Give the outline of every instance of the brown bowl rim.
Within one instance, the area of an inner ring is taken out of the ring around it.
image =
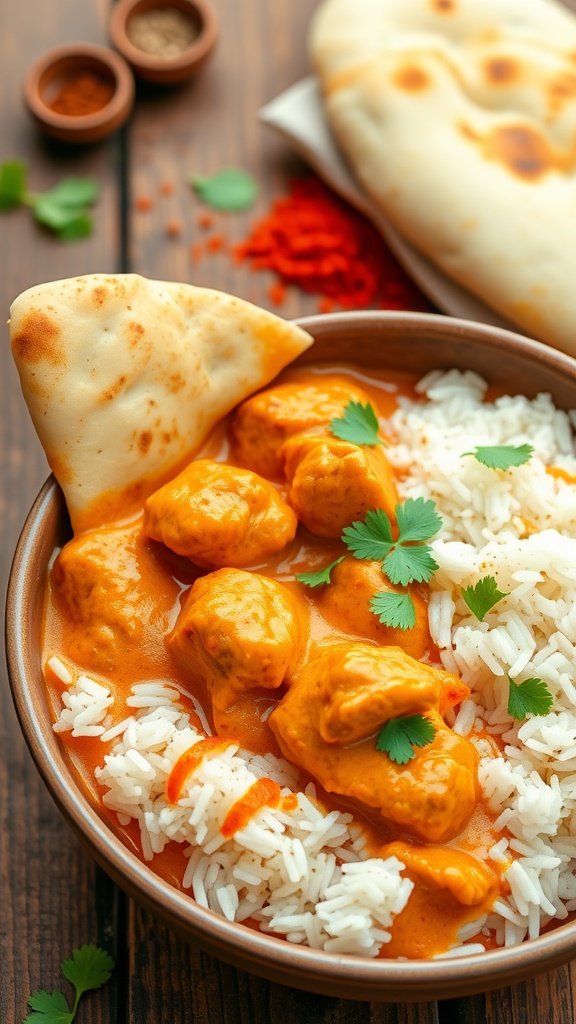
[[[29,579],[38,580],[33,556],[49,509],[61,518],[65,512],[64,498],[53,476],[47,478],[26,519],[14,556],[8,587],[6,611],[6,640],[10,685],[21,728],[36,765],[63,816],[105,871],[130,895],[182,935],[199,943],[210,953],[243,969],[284,984],[332,996],[389,1002],[416,1002],[465,996],[512,984],[566,963],[576,954],[576,921],[560,924],[545,934],[521,944],[458,958],[423,961],[404,961],[343,956],[297,945],[226,920],[198,905],[191,897],[166,883],[128,849],[92,807],[55,741],[53,758],[32,705],[23,650],[15,642],[31,599]],[[351,321],[367,326],[415,324],[433,340],[441,333],[462,345],[471,334],[487,344],[495,356],[503,350],[549,366],[560,377],[568,375],[576,385],[576,359],[508,330],[434,314],[379,311],[322,314],[298,318],[295,322],[313,334],[327,325],[345,334]],[[451,364],[466,364],[466,355]]]
[[[134,101],[135,90],[133,74],[128,64],[121,55],[110,48],[100,44],[79,42],[61,45],[45,52],[33,62],[26,75],[24,83],[24,95],[25,101],[32,114],[41,122],[50,127],[72,135],[78,132],[101,128],[109,122],[117,120],[121,123],[129,114]],[[113,74],[115,86],[113,96],[102,108],[89,114],[79,115],[68,115],[55,112],[44,102],[40,93],[40,82],[43,75],[52,67],[66,61],[77,61],[79,68],[85,58],[95,61]]]
[[[171,73],[188,70],[204,61],[215,45],[219,32],[219,23],[215,8],[210,0],[184,0],[180,3],[160,0],[117,0],[110,15],[109,32],[112,43],[138,74],[139,69],[158,73],[159,79],[164,71],[168,77]],[[165,59],[149,54],[135,46],[128,37],[126,26],[133,13],[140,5],[145,10],[175,6],[182,10],[184,6],[197,9],[202,27],[198,36],[182,53],[175,57]]]

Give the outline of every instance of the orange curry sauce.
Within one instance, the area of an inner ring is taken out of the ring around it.
[[[44,662],[55,654],[97,678],[103,677],[115,701],[109,710],[114,724],[132,712],[124,702],[134,684],[149,679],[168,678],[181,691],[183,707],[190,712],[192,724],[209,735],[215,729],[207,687],[179,664],[165,643],[193,582],[208,572],[158,542],[142,536],[140,516],[97,532],[103,563],[126,574],[122,629],[107,628],[111,609],[99,607],[102,598],[88,577],[65,602],[60,597],[59,559],[52,569],[46,604]],[[461,832],[444,843],[430,843],[425,861],[418,860],[423,840],[398,826],[388,825],[357,802],[328,794],[317,784],[318,796],[325,806],[351,810],[367,832],[370,855],[396,853],[416,885],[406,907],[393,923],[391,943],[382,946],[381,957],[431,957],[455,944],[460,926],[488,911],[502,884],[498,867],[490,862],[487,852],[499,837],[493,831],[491,817],[477,790],[475,807]],[[299,525],[295,538],[263,564],[252,566],[259,574],[281,582],[298,602],[307,602],[310,626],[309,651],[327,638],[342,641],[364,639],[358,631],[346,633],[346,615],[328,620],[322,613],[324,588],[307,588],[293,578],[299,573],[318,570],[346,552],[342,540],[317,537]],[[287,691],[282,688],[246,691],[222,718],[221,732],[255,752],[282,753],[266,719]],[[286,369],[276,382],[314,383],[334,374],[366,393],[380,416],[388,417],[395,409],[399,394],[415,399],[414,380],[406,375],[371,371],[369,376],[346,366]],[[120,826],[116,817],[101,804],[101,790],[93,774],[115,742],[103,744],[98,737],[76,737],[66,732],[60,735],[90,797],[123,841],[141,857],[137,825]],[[232,809],[226,820],[226,834],[230,836],[263,804],[276,805],[282,800],[277,785],[258,783]],[[150,863],[153,870],[178,887],[185,863],[180,845],[172,843]],[[232,463],[225,420],[208,439],[196,458]],[[428,634],[426,615],[419,623],[418,651],[409,651],[424,664],[441,669],[440,660]],[[456,897],[476,873],[474,864],[489,883],[482,899],[474,905]],[[170,776],[168,798],[175,801],[196,754],[191,751],[192,761],[181,758]],[[63,683],[47,668],[47,685],[57,718]],[[447,882],[443,857],[452,856],[457,881],[452,888]],[[469,692],[457,689],[447,696],[444,711]],[[419,586],[417,595],[425,611],[427,587]],[[227,741],[215,738],[198,745],[210,747]],[[89,558],[89,534],[81,535]],[[278,482],[277,489],[284,496],[287,488]],[[488,946],[490,938],[475,937]],[[139,615],[130,613],[140,605]]]

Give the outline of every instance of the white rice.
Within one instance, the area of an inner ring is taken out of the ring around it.
[[[455,731],[473,741],[480,755],[479,782],[501,835],[488,854],[510,887],[495,902],[490,914],[462,930],[462,945],[442,955],[459,956],[481,951],[484,945],[469,941],[479,934],[494,934],[499,945],[511,945],[536,936],[551,919],[563,920],[576,905],[576,488],[546,471],[552,465],[576,476],[576,453],[569,416],[555,409],[548,395],[504,397],[485,405],[486,384],[476,374],[451,371],[430,373],[420,384],[421,405],[404,400],[383,429],[392,440],[386,454],[400,473],[400,496],[433,498],[444,523],[432,546],[439,568],[431,583],[429,627],[445,668],[459,675],[473,690],[452,721]],[[170,770],[181,754],[201,738],[178,703],[178,693],[168,680],[150,680],[135,686],[127,702],[131,714],[114,726],[108,711],[112,699],[105,680],[89,680],[55,657],[49,663],[63,684],[62,709],[54,729],[78,736],[99,735],[107,749],[96,777],[105,790],[103,800],[124,825],[134,817],[139,823],[144,858],[151,860],[172,840],[182,844],[187,861],[181,882],[200,904],[233,921],[256,920],[262,929],[317,948],[374,957],[388,940],[394,916],[406,905],[412,886],[397,858],[367,859],[363,838],[350,815],[322,810],[311,789],[300,792],[298,774],[286,761],[254,756],[231,745],[206,757],[188,779],[177,805],[168,804],[164,790]],[[229,808],[258,777],[275,778],[284,793],[299,792],[295,810],[263,807],[232,839],[224,839],[220,830]],[[549,714],[514,723],[508,713],[508,675],[518,682],[536,676],[546,681],[555,701]],[[489,469],[467,454],[480,445],[525,444],[533,445],[534,454],[528,463],[505,472]],[[491,574],[506,596],[479,622],[464,603],[460,590]]]
[[[418,405],[404,401],[385,427],[394,439],[386,454],[401,473],[400,496],[433,498],[444,522],[432,548],[440,569],[433,577],[428,623],[445,668],[459,675],[473,690],[471,699],[463,702],[453,727],[476,743],[480,753],[479,784],[505,836],[490,851],[495,863],[511,862],[504,875],[511,892],[497,900],[485,929],[495,929],[499,944],[514,944],[537,934],[552,919],[562,920],[576,904],[576,497],[576,486],[545,471],[555,466],[576,477],[576,456],[570,416],[554,408],[549,395],[505,397],[484,405],[485,384],[476,374],[453,371],[430,373],[418,386],[427,403]],[[508,675],[518,682],[535,676],[544,680],[555,699],[548,715],[513,723],[508,713]],[[529,462],[505,472],[488,469],[466,453],[481,445],[519,445],[531,444],[535,451]],[[465,604],[460,590],[491,574],[506,596],[479,622]],[[503,750],[475,737],[482,730],[499,737]]]

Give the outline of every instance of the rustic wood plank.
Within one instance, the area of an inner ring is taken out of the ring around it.
[[[335,999],[274,984],[243,971],[238,971],[182,940],[148,914],[130,902],[128,914],[129,925],[130,979],[127,1024],[166,1020],[166,1006],[170,1006],[170,1024],[252,1024],[300,1024],[305,1021],[309,1024],[438,1024],[436,1005],[431,1003],[405,1004],[389,1004]]]
[[[32,762],[19,729],[9,693],[4,658],[0,668],[0,916],[0,1020],[17,1024],[25,1017],[27,996],[39,987],[71,989],[59,973],[59,963],[74,947],[94,940],[114,952],[117,941],[118,891],[93,863],[59,815]],[[62,244],[38,228],[25,208],[0,216],[0,250],[2,254],[0,305],[4,325],[12,299],[24,288],[40,281],[118,267],[118,233],[115,141],[87,149],[74,150],[43,141],[26,113],[21,96],[23,76],[30,62],[46,48],[76,39],[104,42],[108,4],[102,0],[86,5],[64,0],[50,7],[49,15],[37,7],[0,0],[2,35],[0,69],[0,160],[23,158],[28,165],[30,189],[41,192],[68,174],[97,176],[102,188],[94,236],[73,244]],[[24,517],[48,470],[25,407],[9,351],[6,326],[0,354],[0,590],[3,602],[11,558]],[[101,1024],[115,1019],[116,983],[90,998],[82,1009],[83,1021]]]
[[[576,1019],[576,964],[572,963],[512,987],[499,989],[489,993],[465,999],[451,1000],[440,1004],[440,1024],[502,1024],[503,1020],[522,1024],[568,1024]]]

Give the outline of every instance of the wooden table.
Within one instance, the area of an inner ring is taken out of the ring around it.
[[[216,251],[193,263],[190,247],[206,236],[197,224],[201,205],[186,182],[190,174],[209,174],[232,164],[254,173],[262,190],[255,208],[247,214],[217,215],[212,233],[225,236],[228,244],[244,238],[253,219],[286,189],[287,178],[301,166],[285,144],[258,123],[258,108],[308,71],[305,36],[315,0],[215,0],[221,21],[221,39],[215,58],[194,83],[168,92],[140,88],[136,110],[128,127],[107,143],[75,151],[44,142],[28,119],[21,100],[22,79],[29,62],[46,48],[72,40],[106,41],[107,0],[56,0],[43,6],[2,0],[0,159],[23,158],[28,164],[30,189],[43,191],[67,174],[96,175],[102,187],[93,236],[67,245],[41,232],[24,209],[0,216],[1,316],[6,321],[11,300],[23,289],[40,281],[94,272],[136,271],[151,277],[188,281],[229,291],[270,308],[269,277],[234,264],[227,250]],[[510,989],[450,1002],[390,1005],[343,1001],[284,988],[234,970],[184,943],[130,901],[96,868],[58,814],[29,756],[15,716],[3,664],[0,697],[0,1020],[5,1024],[20,1024],[26,1014],[27,996],[36,989],[60,987],[59,963],[74,947],[92,941],[107,947],[118,963],[112,982],[82,1004],[76,1020],[104,1024],[251,1024],[306,1022],[310,1024],[479,1024],[568,1024],[575,1019],[576,967],[566,967]],[[0,375],[0,568],[4,595],[12,553],[27,511],[48,470],[22,400],[4,327]],[[282,312],[289,317],[316,311],[318,299],[290,290]],[[153,199],[151,210],[138,210],[138,199]],[[181,225],[180,234],[170,234],[171,221]]]

